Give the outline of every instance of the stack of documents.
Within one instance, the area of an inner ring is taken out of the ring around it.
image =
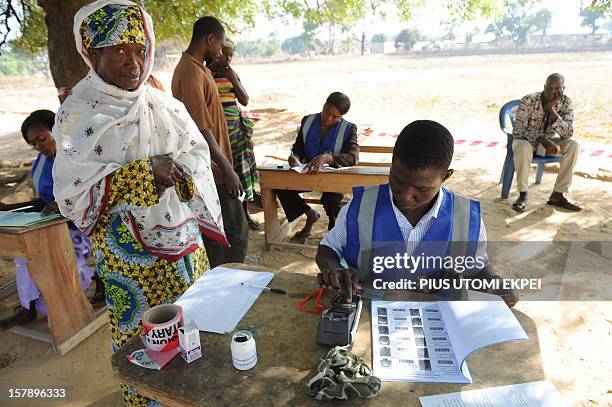
[[[31,226],[47,221],[51,219],[60,218],[62,214],[52,214],[45,216],[41,216],[40,212],[20,212],[0,211],[0,227],[9,227],[14,228],[27,227]]]

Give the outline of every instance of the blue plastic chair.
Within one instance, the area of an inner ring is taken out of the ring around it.
[[[502,185],[501,197],[505,199],[509,196],[511,186],[515,170],[512,147],[513,135],[508,132],[507,122],[507,118],[509,118],[513,128],[515,120],[513,109],[518,107],[520,100],[512,100],[503,105],[499,114],[499,120],[501,129],[507,136],[507,152],[502,171],[500,181]],[[537,164],[536,183],[540,185],[545,164],[559,162],[562,160],[562,156],[550,156],[544,157],[533,155],[532,163]]]

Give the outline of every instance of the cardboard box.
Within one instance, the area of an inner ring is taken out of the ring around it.
[[[179,333],[180,353],[184,360],[188,363],[198,359],[202,356],[202,350],[200,342],[199,330],[192,321],[186,326],[179,329]]]

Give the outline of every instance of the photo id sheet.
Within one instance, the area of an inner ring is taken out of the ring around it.
[[[527,336],[515,316],[499,297],[486,301],[442,301],[434,302],[372,301],[372,363],[374,375],[385,381],[437,382],[452,383],[473,383],[465,360],[469,355],[480,348],[494,344],[514,340],[525,340]]]
[[[414,381],[464,383],[465,379],[456,357],[446,328],[437,303],[376,301],[372,303],[373,358],[374,374],[384,381]]]

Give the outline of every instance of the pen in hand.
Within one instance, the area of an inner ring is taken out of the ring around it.
[[[246,286],[248,286],[254,288],[262,289],[267,292],[277,293],[281,294],[285,294],[287,293],[283,290],[278,288],[272,288],[265,286],[256,285],[248,283],[242,282],[241,285]]]

